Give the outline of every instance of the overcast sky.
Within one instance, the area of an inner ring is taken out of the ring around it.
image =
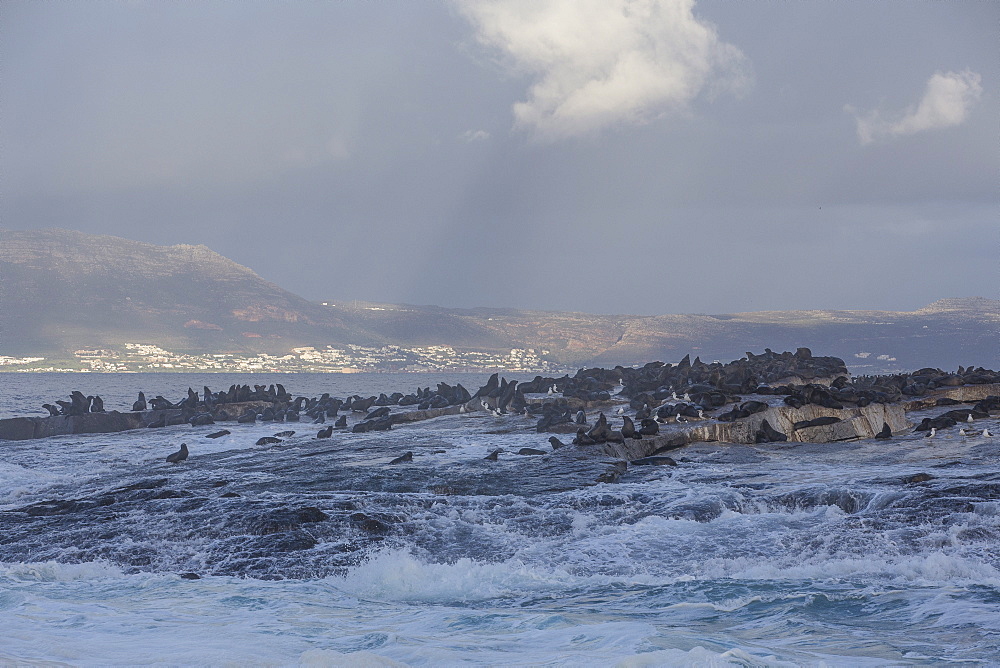
[[[354,2],[46,2],[6,0],[0,6],[0,225],[10,229],[60,227],[163,244],[203,243],[303,297],[641,314],[824,308],[914,309],[945,296],[1000,296],[999,3],[974,0],[942,2],[733,2],[729,0],[470,0]]]

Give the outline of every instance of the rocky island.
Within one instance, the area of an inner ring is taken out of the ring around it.
[[[485,413],[505,419],[507,433],[530,432],[539,434],[539,446],[521,454],[593,453],[622,462],[669,463],[662,453],[696,442],[760,443],[777,442],[827,443],[872,438],[887,438],[917,430],[929,431],[967,425],[1000,411],[1000,373],[979,367],[960,367],[954,372],[928,368],[904,374],[851,377],[842,358],[815,356],[805,347],[793,352],[753,354],[726,364],[684,358],[679,364],[652,362],[639,367],[590,368],[560,377],[537,376],[527,383],[494,376],[473,394],[461,385],[443,383],[411,392],[339,398],[324,394],[318,397],[294,396],[282,386],[234,385],[224,391],[188,389],[188,396],[176,401],[140,394],[131,411],[106,411],[101,398],[74,391],[68,400],[44,405],[50,416],[0,419],[0,440],[22,440],[69,434],[100,433],[188,424],[198,426],[229,422],[307,423],[319,426],[316,438],[329,437],[334,429],[360,433],[391,430],[394,426],[451,415],[459,419]],[[943,411],[916,424],[907,418],[907,413],[940,406]],[[506,454],[501,446],[491,457]]]

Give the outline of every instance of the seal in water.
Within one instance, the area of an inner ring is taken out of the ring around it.
[[[319,430],[316,437],[318,439],[330,438],[332,434],[333,430],[333,425],[331,425]]]
[[[390,465],[394,465],[403,463],[412,462],[413,456],[412,452],[406,452],[406,453],[396,458],[389,462]]]
[[[501,451],[500,449],[496,449],[485,457],[484,460],[494,461],[498,461],[498,456]]]
[[[890,428],[887,422],[883,422],[882,428],[880,432],[873,437],[879,439],[888,439],[892,437],[892,433]]]
[[[178,463],[186,459],[187,459],[189,453],[186,444],[182,443],[178,451],[167,456],[165,460],[169,463]]]
[[[216,439],[230,434],[231,432],[228,430],[223,429],[223,430],[206,435],[206,438]]]
[[[274,444],[282,442],[281,439],[273,437],[261,437],[256,443],[257,446]]]
[[[132,411],[145,411],[147,407],[146,399],[144,394],[141,390],[138,395],[138,401],[134,402],[132,407]]]

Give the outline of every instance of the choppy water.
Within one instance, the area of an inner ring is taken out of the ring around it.
[[[1000,440],[957,436],[957,428],[925,440],[920,434],[851,444],[745,446],[705,444],[676,451],[679,467],[632,468],[614,484],[594,482],[613,463],[594,457],[510,455],[522,446],[549,448],[526,417],[448,416],[379,433],[315,440],[312,424],[226,425],[233,435],[213,441],[203,437],[214,428],[179,427],[0,444],[0,662],[51,661],[78,664],[456,665],[820,665],[997,664],[1000,637]],[[218,376],[62,376],[5,376],[0,393],[3,410],[21,414],[74,388],[103,395],[109,408],[123,407],[139,389],[181,396],[188,385],[229,386]],[[457,379],[374,376],[287,376],[277,379],[295,394],[388,392]],[[298,433],[277,446],[255,446],[257,438],[288,428]],[[189,461],[175,467],[163,461],[183,440],[192,449]],[[412,450],[414,463],[388,467],[389,459]],[[482,460],[496,446],[506,450],[497,463]],[[911,484],[904,479],[922,471],[934,478]],[[997,418],[976,423],[999,433]],[[483,379],[462,378],[473,391]]]

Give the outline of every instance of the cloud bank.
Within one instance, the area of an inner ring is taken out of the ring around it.
[[[928,80],[923,97],[916,108],[910,107],[896,121],[885,119],[877,109],[865,114],[859,114],[853,107],[847,106],[847,111],[855,116],[860,143],[866,145],[880,139],[909,135],[929,130],[959,125],[965,121],[969,110],[982,94],[981,75],[969,70],[959,72],[936,73]]]
[[[738,92],[749,84],[744,55],[738,48],[720,40],[713,26],[693,16],[694,0],[454,0],[457,7],[473,26],[479,43],[500,53],[502,64],[534,79],[526,100],[512,105],[517,127],[548,141],[587,134],[616,126],[642,123],[669,112],[683,112],[700,93]]]

